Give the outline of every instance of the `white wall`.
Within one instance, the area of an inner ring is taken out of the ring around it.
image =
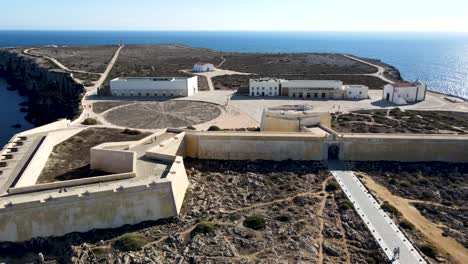
[[[100,149],[98,145],[98,147],[91,148],[90,153],[90,163],[91,169],[96,170],[112,173],[126,173],[135,171],[136,163],[136,153],[132,151],[124,151],[114,150]]]
[[[157,77],[153,78],[118,78],[110,81],[111,93],[116,96],[188,96],[192,95],[198,91],[198,80],[197,75],[193,77],[181,77],[167,78],[170,80],[161,80]],[[157,79],[157,81],[153,81],[153,79]]]
[[[205,63],[207,64],[195,64],[193,68],[193,71],[196,72],[202,72],[213,71],[214,69],[214,65],[209,63]]]
[[[279,96],[280,94],[280,87],[279,89],[280,84],[279,80],[273,79],[264,80],[260,79],[251,79],[249,83],[249,95],[252,96]],[[261,94],[264,93],[263,95]]]
[[[363,85],[345,85],[343,86],[346,92],[346,98],[351,99],[359,100],[368,98],[368,87]]]
[[[426,85],[422,84],[409,87],[395,87],[389,84],[384,86],[383,95],[383,100],[386,100],[388,94],[390,95],[389,100],[394,103],[400,105],[410,103],[414,103],[419,101],[423,101],[425,99],[426,89]]]

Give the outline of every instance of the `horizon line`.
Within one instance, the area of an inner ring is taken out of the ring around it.
[[[0,28],[0,31],[54,31],[58,32],[63,31],[90,32],[97,32],[101,31],[114,32],[269,32],[288,33],[292,32],[303,33],[325,32],[348,33],[468,33],[468,31],[453,31],[431,30],[330,30],[278,30],[256,29],[45,29],[8,29]]]

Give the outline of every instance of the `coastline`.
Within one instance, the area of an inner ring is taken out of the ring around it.
[[[44,120],[42,116],[32,116],[37,113],[33,100],[30,95],[31,89],[28,89],[26,83],[21,82],[22,79],[17,77],[14,73],[10,73],[0,66],[0,77],[6,80],[9,84],[15,88],[17,94],[27,99],[28,105],[28,112],[24,117],[28,122],[34,126],[39,126],[51,123],[61,118],[67,118],[73,120],[81,114],[82,110],[80,107],[81,98],[74,103],[77,103],[71,107],[77,110],[76,111],[73,116],[65,114],[50,119],[45,122],[36,120]],[[34,67],[38,67],[46,71],[46,74],[55,74],[66,75],[70,77],[68,73],[49,67],[44,67],[44,65],[36,64],[35,59],[40,59],[40,56],[34,55],[17,54],[14,56],[26,57],[26,60],[23,60],[22,63],[31,63]],[[358,57],[368,61],[381,63],[386,69],[385,73],[389,70],[393,72],[393,76],[401,76],[399,69],[392,65],[383,62],[378,58],[366,58]],[[468,101],[468,99],[463,97],[449,94],[429,89],[428,91],[444,96],[457,98],[464,101]],[[65,81],[67,82],[71,82],[75,85],[81,86],[83,85],[76,83],[71,77]],[[32,87],[38,86],[39,84],[33,82]],[[188,46],[183,44],[175,44],[179,45]],[[10,52],[7,48],[7,50],[3,49],[5,51]],[[30,82],[28,86],[32,86]],[[61,91],[61,87],[57,87]],[[24,69],[22,73],[24,74]]]

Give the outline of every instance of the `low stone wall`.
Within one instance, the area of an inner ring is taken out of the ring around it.
[[[132,151],[102,149],[98,146],[90,149],[90,166],[92,170],[98,170],[107,172],[112,173],[123,173],[134,172],[136,165],[136,153]]]
[[[55,122],[45,125],[28,130],[18,134],[15,136],[26,136],[39,133],[47,132],[55,130],[64,129],[69,127],[70,125],[70,120],[66,119],[62,119]]]
[[[286,160],[290,159],[295,160],[322,160],[323,143],[326,137],[303,133],[259,133],[255,132],[249,133],[227,132],[186,132],[185,141],[185,155],[192,158],[205,159],[232,160]]]
[[[407,162],[430,161],[455,162],[468,162],[468,136],[459,135],[455,136],[433,135],[344,135],[343,140],[342,159],[349,161],[396,161]]]

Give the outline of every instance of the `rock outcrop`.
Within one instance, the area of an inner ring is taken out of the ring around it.
[[[20,94],[28,97],[28,112],[26,119],[33,124],[38,125],[49,123],[61,118],[74,118],[80,113],[80,101],[84,93],[84,87],[73,80],[68,73],[62,70],[53,69],[48,61],[38,58],[25,55],[15,49],[4,49],[0,51],[0,76],[6,79],[11,86],[17,89]]]

